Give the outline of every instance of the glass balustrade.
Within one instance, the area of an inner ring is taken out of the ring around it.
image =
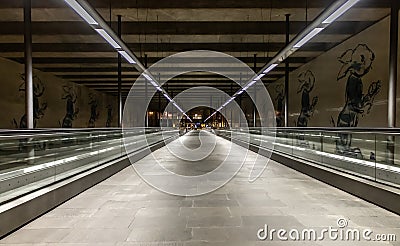
[[[166,140],[179,136],[180,130],[173,128],[166,129],[154,128],[136,128],[122,132],[118,129],[46,130],[22,131],[0,131],[0,204],[33,191],[117,159],[126,156],[126,151],[130,154]],[[238,141],[247,142],[254,146],[265,148],[269,146],[273,146],[274,151],[308,161],[346,173],[351,174],[374,181],[400,187],[400,138],[399,133],[388,130],[342,129],[327,129],[309,128],[305,129],[291,128],[263,129],[251,127],[248,131],[239,129],[221,130],[215,130],[216,134]]]
[[[315,164],[331,168],[346,173],[351,174],[374,181],[386,184],[400,188],[400,133],[394,131],[389,129],[363,129],[321,128],[278,128],[274,131],[257,128],[251,128],[247,130],[243,129],[215,130],[216,134],[240,141],[246,141],[255,146],[268,146],[262,142],[271,143],[275,140],[273,147],[274,151],[280,153],[288,155],[311,162]],[[250,135],[243,138],[243,134]]]
[[[125,129],[123,133],[120,129],[97,129],[67,130],[40,130],[26,131],[22,130],[8,131],[0,131],[0,204],[51,184],[117,159],[136,152],[148,147],[179,135],[179,130],[174,128],[169,129],[151,128],[135,128],[133,129]]]

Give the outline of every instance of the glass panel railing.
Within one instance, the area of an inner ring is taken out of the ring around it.
[[[313,163],[360,177],[397,187],[400,187],[400,133],[386,129],[353,129],[331,128],[277,128],[275,141],[273,145],[274,151],[282,153],[313,162]],[[274,136],[262,135],[261,132],[274,132],[273,130],[265,131],[258,128],[251,128],[247,131],[241,129],[215,130],[215,133],[222,136],[232,136],[233,140],[237,136],[247,134],[247,137],[241,137],[240,140],[249,139],[252,145],[259,146],[261,141],[266,142],[273,142]]]
[[[384,135],[376,135],[376,148],[377,152],[376,157],[376,180],[387,183],[387,182],[392,183],[400,184],[400,162],[399,158],[400,150],[400,142],[399,140],[400,136],[397,134],[388,134]]]
[[[174,128],[165,129],[155,128],[134,128],[132,129],[124,129],[123,133],[118,129],[103,129],[61,130],[7,131],[0,131],[0,204],[53,183],[83,172],[122,157],[126,156],[125,142],[129,154],[142,150],[153,145],[173,138],[179,136],[179,130]]]
[[[322,133],[323,137],[324,151],[320,153],[323,157],[322,164],[331,167],[364,177],[370,179],[375,180],[375,161],[374,156],[376,155],[375,144],[375,134],[370,134],[363,132],[340,131],[336,133],[332,132],[326,133]]]

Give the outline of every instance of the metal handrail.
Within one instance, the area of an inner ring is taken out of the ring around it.
[[[313,132],[317,131],[321,132],[340,133],[344,133],[348,134],[355,133],[378,134],[385,135],[400,135],[400,128],[378,128],[356,127],[352,128],[338,127],[306,127],[302,128],[296,127],[278,127],[276,128],[261,128],[264,130],[284,131],[291,132]],[[46,128],[41,129],[0,129],[0,136],[7,136],[18,137],[18,134],[23,134],[23,137],[28,137],[25,135],[31,135],[33,137],[48,136],[44,134],[49,134],[68,135],[76,133],[105,132],[115,132],[119,131],[123,132],[121,128],[67,128],[69,129],[61,128]],[[142,128],[131,128],[134,129],[150,129],[148,130],[162,129],[159,127],[144,127]],[[250,127],[245,129],[254,130],[260,130],[260,127]],[[237,130],[241,128],[239,128],[231,130]]]
[[[42,129],[1,129],[0,132],[0,136],[5,135],[9,136],[12,135],[18,136],[18,134],[22,134],[27,135],[31,134],[34,136],[39,136],[42,134],[48,134],[50,133],[63,135],[61,134],[70,134],[84,132],[82,133],[91,132],[114,132],[121,131],[122,133],[122,128],[67,128],[69,129],[61,128],[44,128]],[[150,129],[148,130],[161,129],[158,127],[145,127],[141,128],[132,128],[132,130],[137,129],[137,130],[142,129]]]
[[[305,128],[297,127],[281,127],[277,128],[264,128],[262,129],[268,130],[284,131],[299,132],[313,132],[317,131],[322,132],[343,133],[349,134],[354,133],[365,133],[372,134],[393,135],[400,135],[400,128],[376,128],[356,127],[352,128],[340,127],[303,127]],[[252,130],[257,129],[261,129],[260,127],[250,127],[247,129]]]

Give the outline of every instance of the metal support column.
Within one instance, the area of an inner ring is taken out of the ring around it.
[[[161,113],[161,91],[160,93],[157,89],[158,97],[158,125],[156,125],[160,127],[162,126],[161,121],[162,116]],[[162,75],[158,74],[158,81],[162,82],[161,81],[161,76]]]
[[[33,80],[33,75],[32,52],[32,37],[31,14],[31,0],[25,0],[24,9],[24,32],[25,54],[25,106],[26,128],[31,129],[35,128],[34,120],[34,116]],[[35,150],[34,147],[33,138],[26,138],[26,151],[28,163],[29,164],[33,165],[34,163]],[[20,126],[21,128],[24,126]]]
[[[224,124],[223,117],[224,115],[222,110],[223,110],[222,108],[220,112],[221,123],[220,123],[222,128],[223,126],[224,128]],[[221,103],[221,104],[227,100],[221,96],[219,100]]]
[[[286,59],[285,64],[285,93],[284,97],[285,105],[284,111],[285,127],[288,127],[289,120],[288,122],[289,114],[289,64],[288,59]],[[286,45],[288,45],[290,40],[290,14],[286,14]]]
[[[24,32],[25,54],[25,104],[26,126],[27,129],[34,129],[34,115],[33,100],[34,102],[33,93],[33,70],[32,65],[33,67],[32,60],[32,36],[31,13],[31,0],[25,0],[24,11]]]
[[[398,0],[392,0],[391,14],[390,29],[390,51],[389,72],[388,107],[388,127],[392,128],[396,126],[396,110],[397,80],[398,58],[398,49],[399,15],[399,5]]]
[[[171,127],[174,127],[174,107],[171,103]],[[174,97],[173,90],[170,95],[172,100]]]
[[[121,54],[118,53],[118,82],[117,87],[118,93],[117,98],[118,96],[118,127],[121,127],[122,125],[122,109],[123,111],[122,104],[122,88],[121,90],[122,84],[122,59]],[[122,16],[120,15],[118,15],[118,35],[121,39],[122,33],[122,27],[121,29],[122,23]]]
[[[392,128],[396,127],[396,116],[397,110],[396,108],[397,88],[398,50],[399,23],[399,0],[392,0],[391,3],[390,33],[389,71],[389,76],[388,99],[388,127]],[[394,136],[389,136],[387,145],[388,155],[388,162],[392,164],[394,163],[395,145],[395,141]]]
[[[166,110],[167,119],[166,123],[166,127],[169,127],[169,114],[167,110],[168,109],[168,105],[169,103],[167,99],[166,105],[166,109],[165,112]],[[168,85],[167,83],[165,87],[167,88],[165,90],[167,94],[169,94],[168,91]]]
[[[243,93],[239,95],[238,100],[239,109],[240,111],[238,112],[242,112],[241,104],[242,100],[242,97]],[[239,129],[241,126],[241,114],[239,113],[238,115],[239,119],[238,117],[239,123],[238,121],[239,125]],[[242,86],[242,73],[240,73],[240,75],[239,82],[241,88]],[[245,116],[246,118],[246,115]]]
[[[213,105],[212,94],[210,97],[210,111],[209,115],[211,116],[213,113]],[[210,118],[211,124],[212,126],[214,122],[214,116]]]
[[[231,106],[230,109],[230,128],[233,128],[233,108],[235,107]],[[233,82],[231,82],[230,90],[230,94],[232,97],[234,93],[233,90]]]
[[[161,127],[162,125],[161,120],[162,116],[161,109],[161,93],[162,92],[158,91],[158,119],[159,125],[157,126]],[[161,76],[162,75],[158,74],[158,79],[161,83]]]
[[[161,94],[162,93],[158,92],[158,126],[160,127],[162,126],[161,121],[162,116],[161,113]]]
[[[256,127],[256,100],[257,86],[257,82],[254,86],[254,94],[253,111],[253,127]],[[254,54],[254,72],[257,73],[257,54]]]
[[[145,80],[145,101],[149,100],[148,99],[148,82],[146,78]],[[146,113],[145,123],[145,127],[149,127],[149,123],[148,108],[147,108],[145,113]],[[146,53],[144,58],[144,60],[145,58],[144,65],[147,70],[148,66],[148,57]]]

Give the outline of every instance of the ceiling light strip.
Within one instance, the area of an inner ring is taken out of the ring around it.
[[[70,7],[98,33],[120,54],[131,64],[134,64],[138,71],[143,72],[147,70],[140,61],[121,39],[111,28],[94,8],[93,8],[84,0],[64,0]],[[162,89],[151,76],[145,74],[152,83],[154,87],[165,95],[167,95],[167,99],[172,100]]]
[[[131,56],[128,55],[126,51],[121,51],[123,50],[119,51],[118,51],[130,64],[134,64],[136,63]]]
[[[103,29],[99,28],[100,29],[95,29],[95,31],[99,33],[114,49],[121,49],[121,46]]]
[[[93,25],[98,25],[98,21],[97,23],[92,16],[86,11],[82,7],[81,5],[74,0],[65,0],[65,2],[81,16],[88,24]]]
[[[338,13],[343,14],[352,6],[362,0],[337,0],[317,17],[314,21],[310,24],[299,34],[283,49],[268,63],[265,65],[261,71],[266,70],[273,64],[279,64],[285,60],[291,55],[299,48],[309,41],[332,23],[327,21],[335,19],[339,17]]]
[[[338,18],[341,16],[357,3],[361,0],[349,0],[339,8],[326,19],[321,23],[325,24],[329,24],[333,22]]]
[[[145,71],[144,66],[140,63],[138,59],[122,40],[114,32],[105,21],[98,13],[95,9],[94,9],[84,0],[65,0],[66,3],[78,14],[97,32],[115,49],[131,64],[137,64],[139,71]],[[119,52],[124,51],[125,53]]]
[[[293,47],[297,49],[301,47],[314,37],[318,34],[323,30],[325,29],[321,27],[314,29],[303,38],[297,43],[293,46]]]
[[[264,76],[265,75],[269,73],[271,71],[280,64],[276,63],[273,63],[275,64],[272,64],[267,68],[263,71]]]

